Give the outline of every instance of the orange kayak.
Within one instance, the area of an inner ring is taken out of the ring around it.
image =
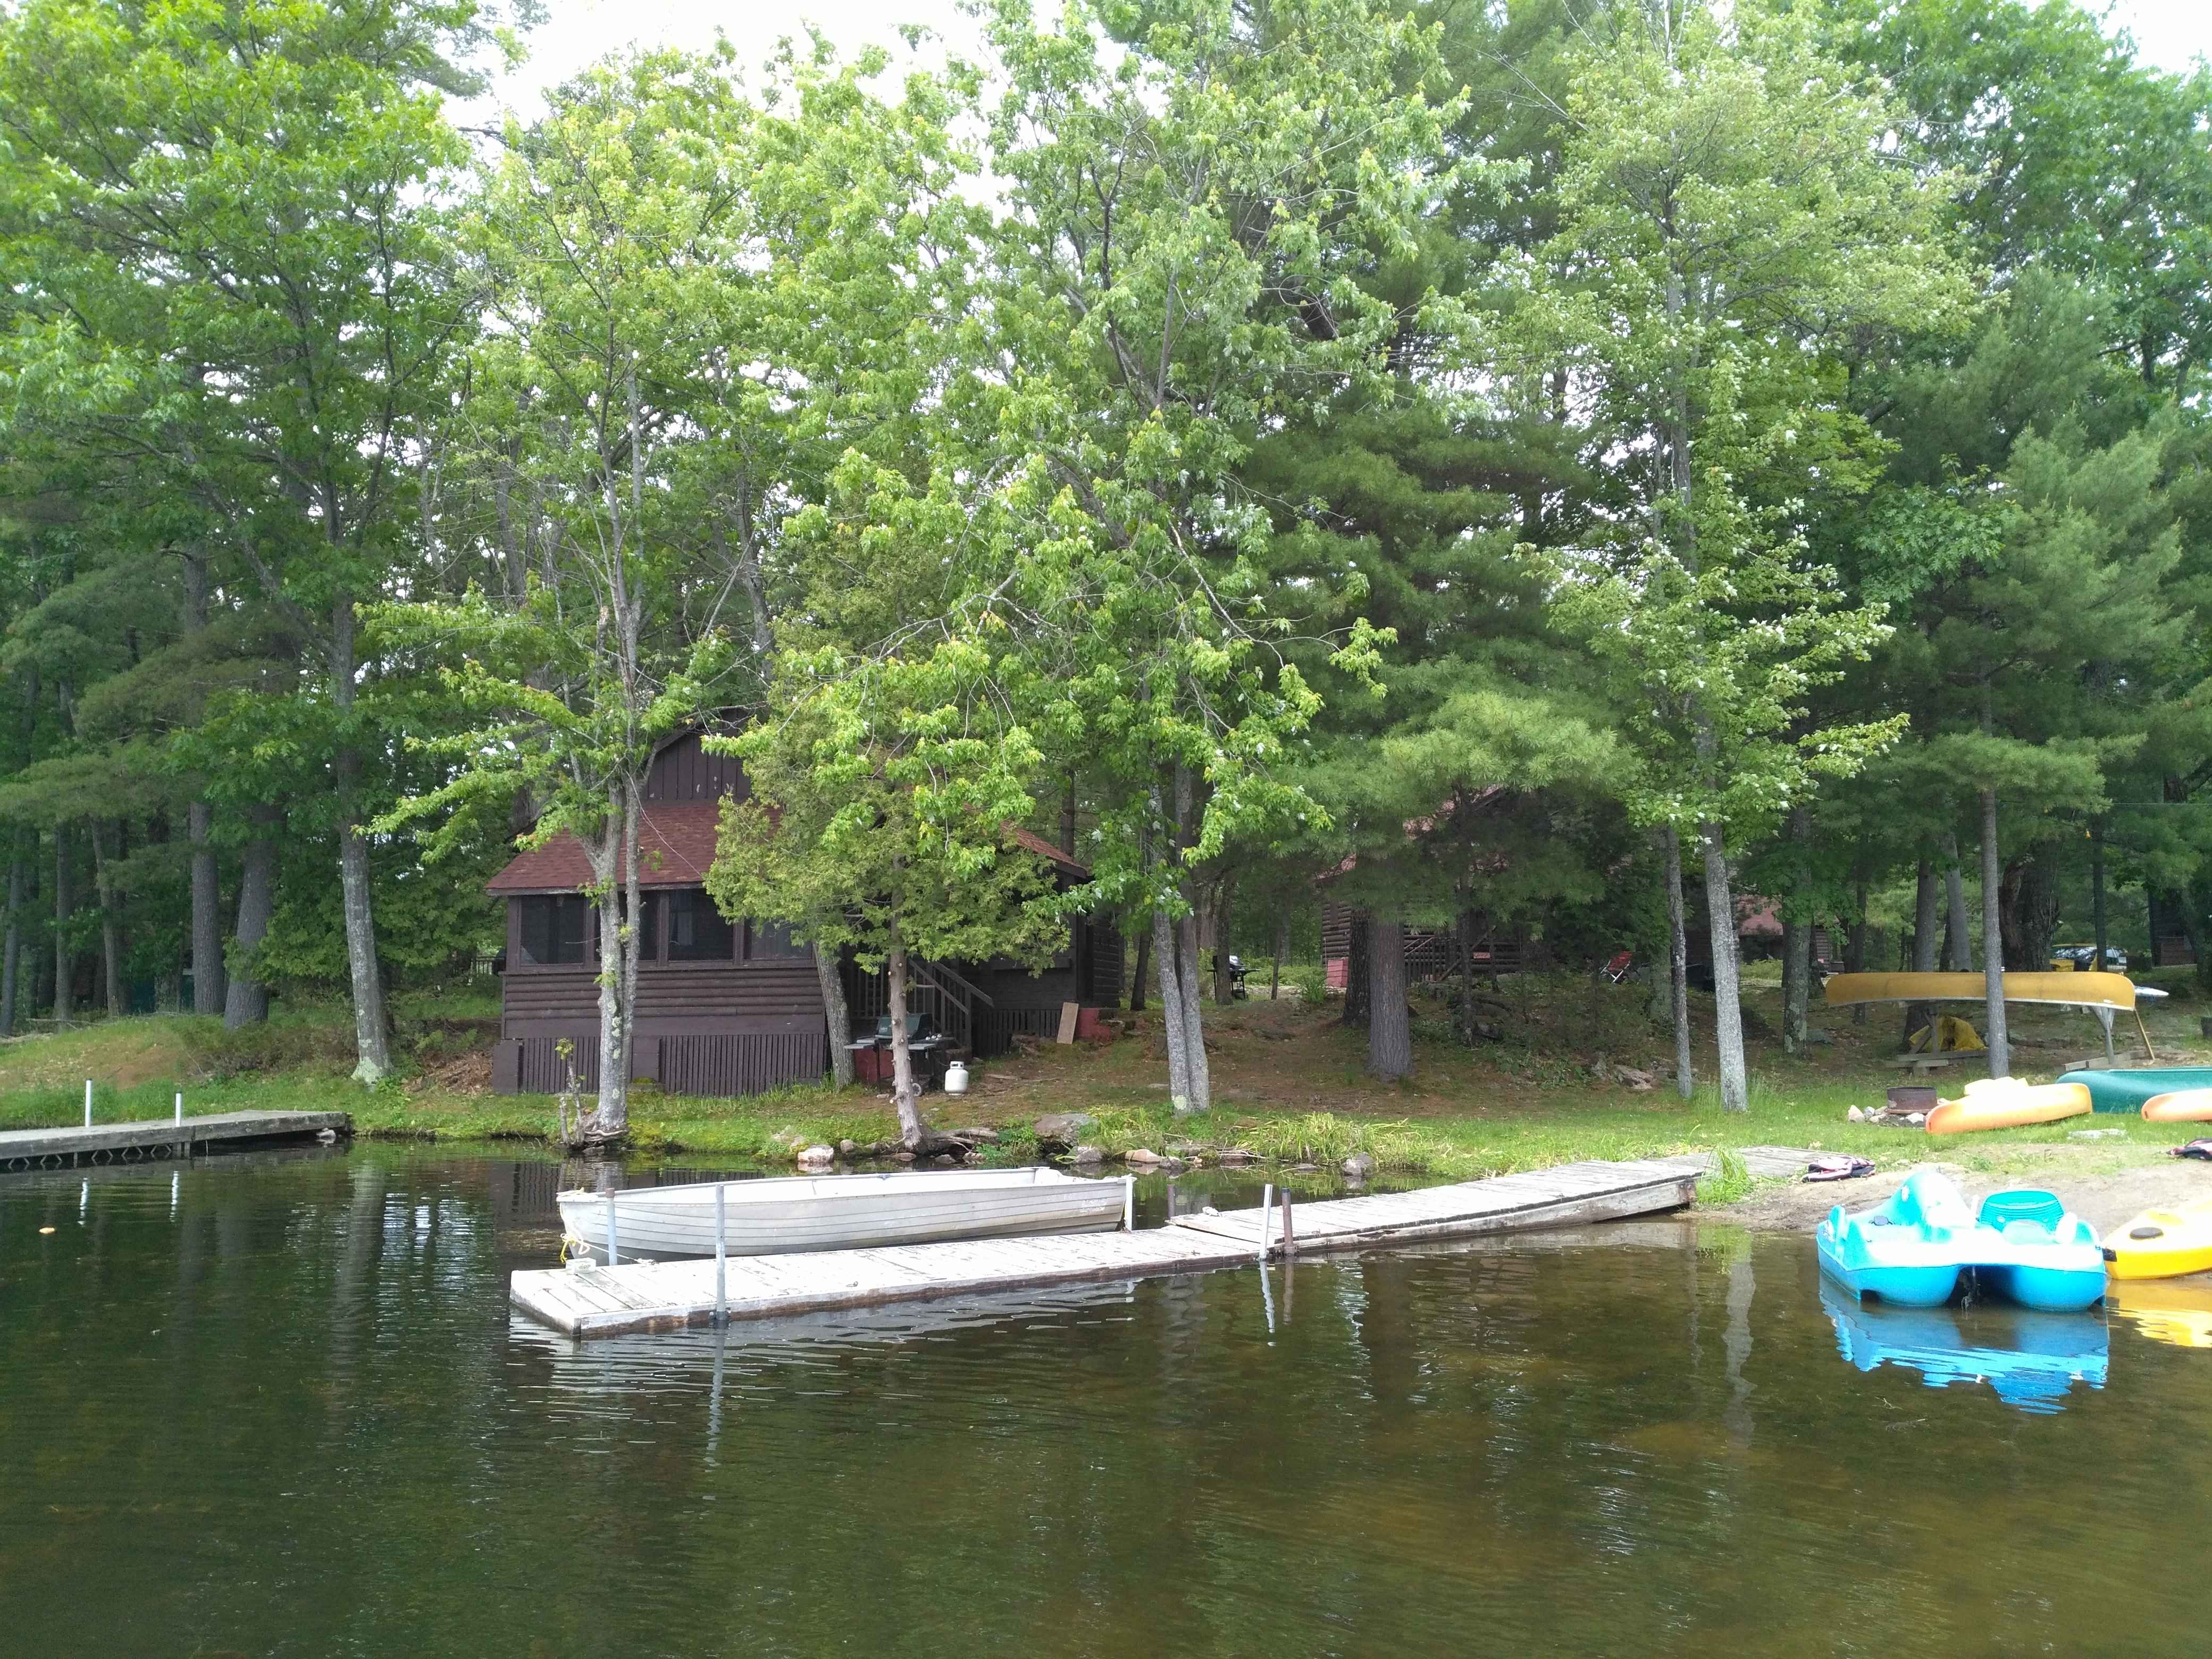
[[[2152,1097],[2141,1107],[2141,1115],[2145,1121],[2160,1122],[2212,1121],[2212,1088],[2199,1087],[2170,1091]]]
[[[1993,1079],[1970,1085],[1963,1098],[1942,1101],[1927,1118],[1926,1131],[1930,1134],[1947,1134],[2045,1123],[2092,1112],[2092,1103],[2087,1087],[2076,1082],[2033,1085]]]

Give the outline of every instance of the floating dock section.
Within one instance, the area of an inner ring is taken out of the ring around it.
[[[1128,1279],[1240,1267],[1284,1250],[1280,1212],[1253,1208],[1182,1216],[1163,1228],[726,1259],[723,1306],[728,1320],[744,1321],[1091,1281]],[[1317,1201],[1294,1206],[1291,1247],[1301,1253],[1371,1249],[1601,1221],[1674,1210],[1692,1202],[1700,1166],[1689,1160],[1576,1163],[1536,1172],[1404,1192]],[[510,1282],[514,1306],[551,1328],[580,1338],[708,1324],[717,1316],[717,1263],[707,1260],[516,1271]]]
[[[190,1157],[219,1145],[240,1145],[313,1138],[326,1131],[342,1136],[351,1133],[349,1115],[337,1111],[242,1111],[222,1114],[82,1126],[0,1131],[0,1171],[9,1172]]]

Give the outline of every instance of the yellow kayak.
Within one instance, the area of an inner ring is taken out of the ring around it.
[[[2102,1243],[2110,1277],[2118,1279],[2166,1279],[2212,1270],[2212,1199],[2203,1199],[2172,1209],[2148,1209],[2106,1236]]]
[[[1930,1134],[1946,1134],[2043,1123],[2089,1113],[2093,1103],[2087,1086],[2076,1082],[2033,1085],[2007,1079],[1988,1079],[1969,1084],[1963,1098],[1942,1101],[1928,1116],[1925,1131]]]
[[[2180,1347],[2212,1348],[2212,1285],[2124,1281],[2113,1286],[2111,1298],[2115,1312],[2130,1322],[2144,1337]]]
[[[2199,1087],[2170,1091],[2152,1097],[2141,1107],[2141,1115],[2145,1121],[2161,1122],[2212,1121],[2212,1088]]]

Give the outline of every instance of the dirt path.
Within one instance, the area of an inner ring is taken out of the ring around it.
[[[2212,1163],[2172,1158],[2144,1148],[2039,1147],[2015,1145],[2006,1148],[2006,1170],[1981,1170],[1936,1158],[1881,1160],[1883,1167],[1873,1176],[1838,1183],[1759,1182],[1744,1200],[1705,1213],[1764,1231],[1810,1232],[1837,1203],[1855,1210],[1875,1204],[1894,1189],[1915,1167],[1929,1163],[1956,1177],[1972,1202],[2007,1186],[2046,1186],[2103,1234],[2145,1208],[2212,1197]]]

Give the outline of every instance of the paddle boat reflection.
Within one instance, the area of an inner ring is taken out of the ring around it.
[[[1834,1325],[1839,1353],[1851,1365],[1869,1373],[1887,1364],[1918,1371],[1929,1388],[1985,1382],[2005,1404],[2025,1412],[2049,1414],[2061,1410],[2076,1382],[2100,1390],[2106,1384],[2109,1350],[2108,1329],[2101,1320],[2080,1314],[2053,1314],[1990,1304],[1973,1309],[1903,1308],[1863,1302],[1824,1278],[1820,1288],[1822,1306]]]

